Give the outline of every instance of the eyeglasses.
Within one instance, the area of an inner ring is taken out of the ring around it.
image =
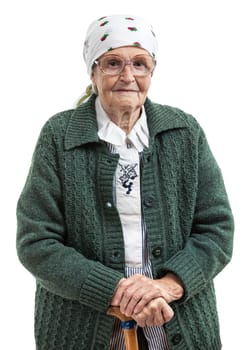
[[[156,62],[151,56],[142,54],[134,56],[131,60],[124,60],[121,56],[110,54],[105,56],[104,56],[98,60],[97,59],[94,63],[98,65],[101,71],[105,74],[113,76],[121,74],[124,69],[126,65],[130,65],[133,76],[145,76],[153,72]]]

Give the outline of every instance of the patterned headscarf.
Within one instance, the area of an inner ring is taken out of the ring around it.
[[[126,46],[133,46],[142,48],[146,50],[156,59],[158,46],[156,38],[151,25],[141,18],[136,16],[114,15],[102,17],[95,21],[89,26],[84,44],[83,56],[86,63],[88,73],[91,77],[92,70],[92,66],[95,60],[105,53],[115,48]]]

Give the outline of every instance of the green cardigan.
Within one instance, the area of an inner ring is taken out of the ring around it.
[[[109,153],[107,147],[98,139],[95,112],[95,95],[78,108],[60,113],[51,118],[43,128],[36,146],[27,180],[18,202],[17,211],[18,230],[17,235],[17,250],[20,261],[35,276],[37,283],[35,310],[35,334],[37,350],[105,350],[109,348],[113,319],[106,312],[118,281],[124,276],[124,243],[119,216],[113,200],[113,179],[119,155]],[[148,98],[145,103],[150,135],[150,147],[144,150],[141,165],[141,188],[143,213],[147,230],[148,248],[155,280],[171,270],[182,280],[185,290],[183,299],[172,304],[175,314],[172,320],[164,325],[171,350],[217,350],[221,348],[213,279],[230,260],[232,253],[233,219],[220,170],[209,148],[204,133],[194,118],[177,109],[153,103]]]

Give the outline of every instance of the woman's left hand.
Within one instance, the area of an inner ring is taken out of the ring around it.
[[[137,325],[141,327],[152,326],[161,326],[165,323],[170,321],[174,314],[174,312],[170,305],[161,297],[159,297],[152,300],[144,307],[140,313],[136,314],[132,314],[132,318],[136,321]]]
[[[160,298],[163,298],[166,304],[179,299],[183,296],[184,291],[181,282],[178,277],[171,273],[167,273],[163,278],[155,280],[138,274],[132,276],[126,279],[121,280],[112,299],[111,305],[120,306],[121,312],[127,316],[130,316],[134,318],[141,313],[148,313],[150,321],[152,317],[154,318],[157,311],[157,305],[155,301],[158,297],[158,305],[160,305]]]

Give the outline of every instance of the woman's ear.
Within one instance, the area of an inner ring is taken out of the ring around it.
[[[92,90],[97,96],[98,92],[96,84],[95,73],[93,70],[91,76],[92,86]]]
[[[92,84],[95,84],[95,75],[94,71],[92,71],[91,75],[90,79],[91,77]]]

